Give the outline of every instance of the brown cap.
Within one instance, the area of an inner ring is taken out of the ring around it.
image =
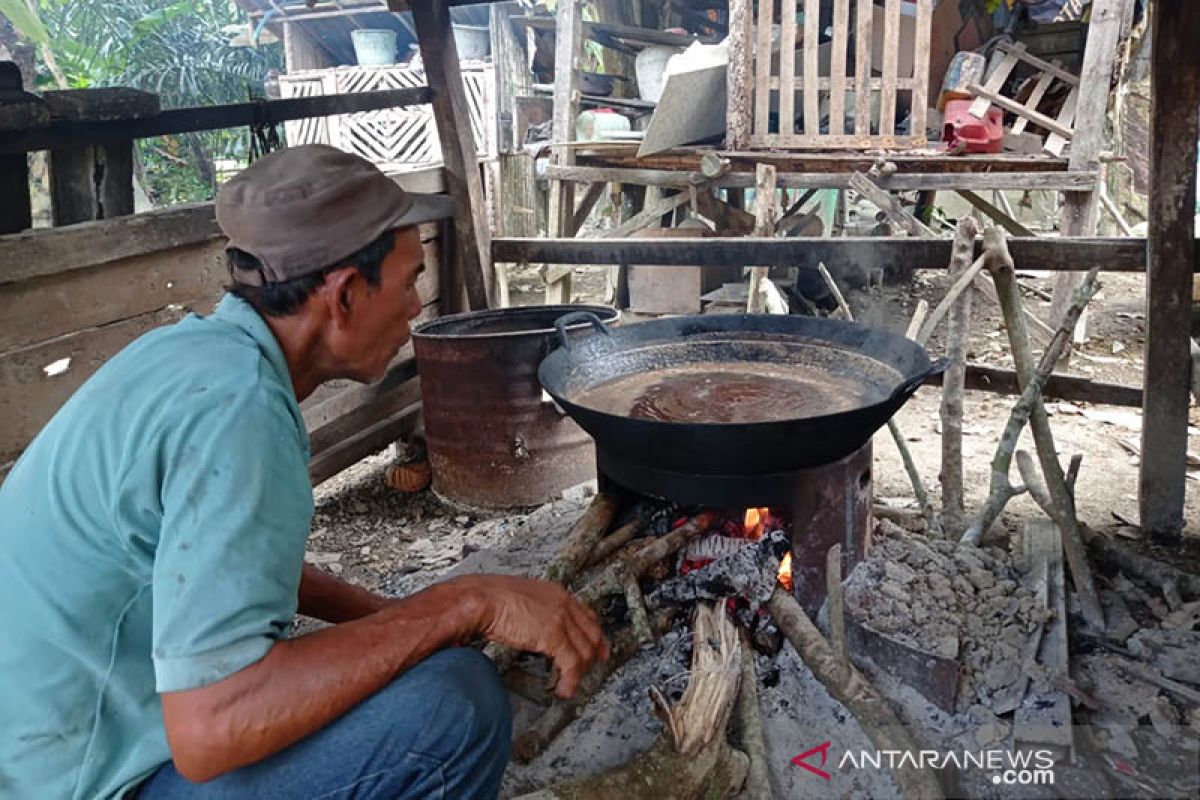
[[[279,150],[257,161],[221,187],[215,201],[216,220],[229,240],[228,245],[254,255],[262,265],[262,270],[230,269],[234,281],[252,286],[285,281],[324,269],[355,253],[389,230],[449,217],[453,206],[448,196],[409,194],[367,160],[330,146],[313,144]]]

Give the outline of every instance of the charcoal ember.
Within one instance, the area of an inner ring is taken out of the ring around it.
[[[790,537],[785,531],[777,530],[769,533],[757,542],[750,542],[732,554],[718,559],[707,565],[663,583],[647,599],[652,606],[687,603],[702,600],[712,600],[734,597],[746,601],[750,610],[756,612],[769,598],[777,582],[780,561],[790,551]]]

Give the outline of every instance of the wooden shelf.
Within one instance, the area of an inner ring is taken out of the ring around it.
[[[603,44],[613,40],[646,46],[659,45],[686,47],[697,41],[708,44],[716,43],[718,39],[711,37],[702,37],[641,28],[583,21],[582,30],[585,37]],[[552,31],[556,30],[556,19],[550,16],[512,18],[514,23],[538,30]]]
[[[880,188],[892,191],[937,190],[946,191],[1014,190],[1031,189],[1066,191],[1087,191],[1093,189],[1098,173],[1071,171],[1036,172],[899,172],[886,178],[880,177],[874,180]],[[676,188],[706,184],[723,188],[753,188],[755,179],[754,172],[744,169],[732,171],[711,181],[696,169],[646,169],[588,166],[588,159],[580,157],[576,166],[549,165],[546,174],[547,179],[587,182],[606,182]],[[778,171],[777,186],[781,188],[802,189],[848,189],[853,171],[820,171],[808,172]],[[864,165],[859,168],[865,172],[870,166]]]
[[[757,163],[774,165],[779,172],[812,173],[841,173],[847,175],[855,171],[864,172],[870,170],[879,157],[897,166],[897,175],[908,173],[940,174],[957,173],[1034,173],[1067,171],[1069,162],[1062,158],[1016,154],[970,155],[953,156],[934,151],[798,152],[764,151],[731,151],[714,148],[678,148],[641,158],[636,157],[638,144],[614,143],[599,145],[588,143],[576,149],[577,163],[582,166],[668,170],[699,171],[701,158],[707,153],[731,160],[732,171],[753,173]]]

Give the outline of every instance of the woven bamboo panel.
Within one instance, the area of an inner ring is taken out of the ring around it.
[[[286,133],[290,144],[325,143],[361,156],[387,170],[433,165],[443,161],[431,106],[417,106],[378,110],[287,124]],[[362,92],[424,86],[426,82],[423,70],[396,65],[369,67],[342,67],[301,72],[280,77],[283,97]],[[490,63],[463,63],[463,77],[477,151],[480,157],[495,157],[497,137],[495,129],[495,73]]]
[[[914,148],[926,145],[927,100],[932,0],[918,0],[914,3],[888,0],[878,9],[871,0],[835,0],[832,4],[814,0],[758,0],[730,0],[731,4],[742,4],[751,23],[745,46],[731,55],[752,67],[745,72],[751,84],[744,89],[753,96],[748,144],[753,147],[791,149],[842,148]]]

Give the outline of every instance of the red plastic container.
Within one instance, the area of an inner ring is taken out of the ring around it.
[[[1001,151],[1003,143],[1003,111],[995,106],[990,106],[984,120],[970,115],[969,108],[973,100],[969,99],[953,99],[946,102],[944,116],[943,139],[951,150],[956,150],[960,144],[965,145],[964,153],[997,153]]]

